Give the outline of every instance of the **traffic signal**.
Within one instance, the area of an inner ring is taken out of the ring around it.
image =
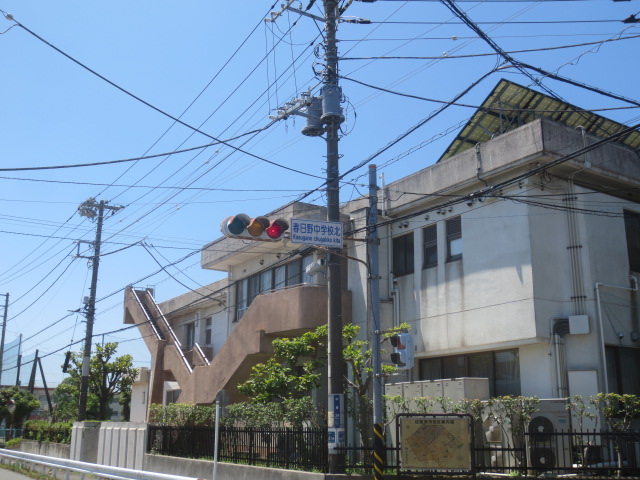
[[[283,219],[276,219],[271,221],[266,217],[261,216],[252,218],[245,214],[241,213],[224,219],[221,224],[221,232],[226,236],[252,240],[273,241],[278,241],[284,238],[285,233],[288,229],[289,225],[287,221]]]
[[[402,370],[411,369],[414,364],[414,356],[413,337],[411,333],[404,332],[393,335],[390,338],[391,345],[394,347],[394,351],[391,355],[391,359],[394,364],[396,364],[397,368]]]

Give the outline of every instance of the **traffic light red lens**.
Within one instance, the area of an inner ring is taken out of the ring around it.
[[[284,232],[284,228],[278,223],[274,222],[270,227],[266,229],[267,236],[268,236],[273,239],[276,239],[280,237]]]

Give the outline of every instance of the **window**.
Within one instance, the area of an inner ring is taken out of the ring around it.
[[[608,390],[614,393],[640,395],[640,373],[639,369],[640,361],[640,348],[605,346],[606,355]]]
[[[437,225],[433,224],[423,229],[423,268],[428,268],[437,266],[438,262],[437,251]]]
[[[297,285],[302,283],[302,259],[298,259],[291,262],[287,263],[287,272],[286,285],[288,286]]]
[[[462,259],[462,240],[461,217],[459,216],[446,220],[447,250],[447,261],[450,262]]]
[[[195,322],[191,322],[191,323],[186,324],[186,335],[185,348],[189,349],[193,348],[193,347],[195,343]]]
[[[249,306],[258,294],[304,283],[312,283],[312,279],[304,274],[303,265],[310,263],[308,259],[312,261],[313,256],[303,258],[299,258],[284,265],[280,265],[274,268],[268,269],[256,274],[243,279],[237,282],[236,293],[236,301],[237,309],[234,322],[240,320]]]
[[[212,345],[212,317],[207,317],[205,320],[205,345],[209,346]]]
[[[393,238],[393,275],[397,277],[414,273],[414,237],[413,233]]]
[[[640,272],[640,214],[626,210],[624,210],[624,218],[629,264],[630,271]]]
[[[239,321],[242,317],[248,306],[247,290],[248,280],[246,278],[236,283],[236,301],[237,309],[234,321]]]
[[[489,378],[490,396],[520,395],[520,381],[519,358],[517,350],[505,350],[507,351],[486,352],[473,354],[449,356],[436,358],[421,359],[419,363],[420,380],[431,380],[448,379],[466,377]]]

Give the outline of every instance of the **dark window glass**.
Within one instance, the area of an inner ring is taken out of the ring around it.
[[[248,288],[248,305],[250,305],[258,294],[261,292],[260,285],[260,275],[254,275],[249,277]]]
[[[419,364],[420,374],[420,379],[427,380],[432,380],[439,379],[443,378],[442,373],[442,358],[429,358],[420,360]]]
[[[477,354],[461,355],[424,359],[419,360],[419,370],[420,380],[433,380],[466,377],[489,378],[490,396],[521,395],[520,380],[519,358],[517,350],[507,350],[509,351],[485,352]]]
[[[606,346],[607,374],[608,390],[613,393],[640,395],[640,373],[639,369],[640,361],[640,349],[636,348]]]
[[[246,278],[241,280],[237,283],[236,292],[236,305],[237,305],[235,317],[233,321],[236,322],[240,320],[246,310],[248,306],[247,291],[248,279]]]
[[[193,348],[195,341],[195,322],[193,322],[186,325],[186,337],[185,346],[188,350],[189,349]]]
[[[636,272],[640,272],[640,214],[625,210],[624,213],[625,229],[630,270]]]
[[[414,237],[413,233],[393,238],[393,275],[397,277],[414,273]]]
[[[495,388],[496,396],[513,395],[520,395],[520,381],[519,356],[517,350],[495,352],[494,356],[495,370]]]
[[[491,352],[485,352],[483,353],[475,354],[467,356],[467,371],[469,377],[480,378],[494,378],[494,354]],[[495,389],[494,382],[489,382],[490,390],[490,396],[495,396],[494,388]]]
[[[450,379],[458,378],[467,376],[466,371],[465,360],[465,356],[451,356],[443,358],[443,378]]]
[[[211,317],[207,317],[205,321],[205,345],[211,345],[212,343],[212,319]]]
[[[447,250],[447,261],[455,261],[462,258],[462,240],[461,217],[459,216],[446,220]]]
[[[286,285],[288,286],[297,285],[302,283],[302,262],[300,258],[287,264],[287,276]]]
[[[437,225],[433,224],[423,229],[423,243],[424,247],[423,258],[423,268],[428,268],[437,266],[438,260],[437,253],[438,255],[437,246]]]

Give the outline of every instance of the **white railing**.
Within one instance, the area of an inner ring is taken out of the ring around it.
[[[4,449],[0,449],[0,463],[21,464],[24,469],[25,464],[30,464],[41,467],[40,473],[44,475],[53,475],[55,478],[57,472],[67,472],[67,478],[69,478],[69,472],[79,473],[83,479],[87,475],[91,475],[100,479],[121,480],[204,480],[189,477],[115,467],[101,465],[39,455]],[[54,470],[50,474],[49,470]]]
[[[194,349],[198,354],[206,365],[210,365],[210,361],[207,358],[202,349],[198,343],[195,343],[194,345]]]
[[[181,359],[187,370],[191,374],[193,370],[189,362],[186,358],[182,350],[180,341],[175,333],[153,297],[147,292],[148,299],[152,302],[155,307],[156,311],[163,323],[166,330],[169,334],[173,342],[173,345]]]
[[[145,309],[136,291],[132,289],[131,292],[137,304],[140,309],[144,314],[147,319],[148,324],[153,331],[157,339],[161,341],[162,337],[155,324],[153,320],[149,315]]]

